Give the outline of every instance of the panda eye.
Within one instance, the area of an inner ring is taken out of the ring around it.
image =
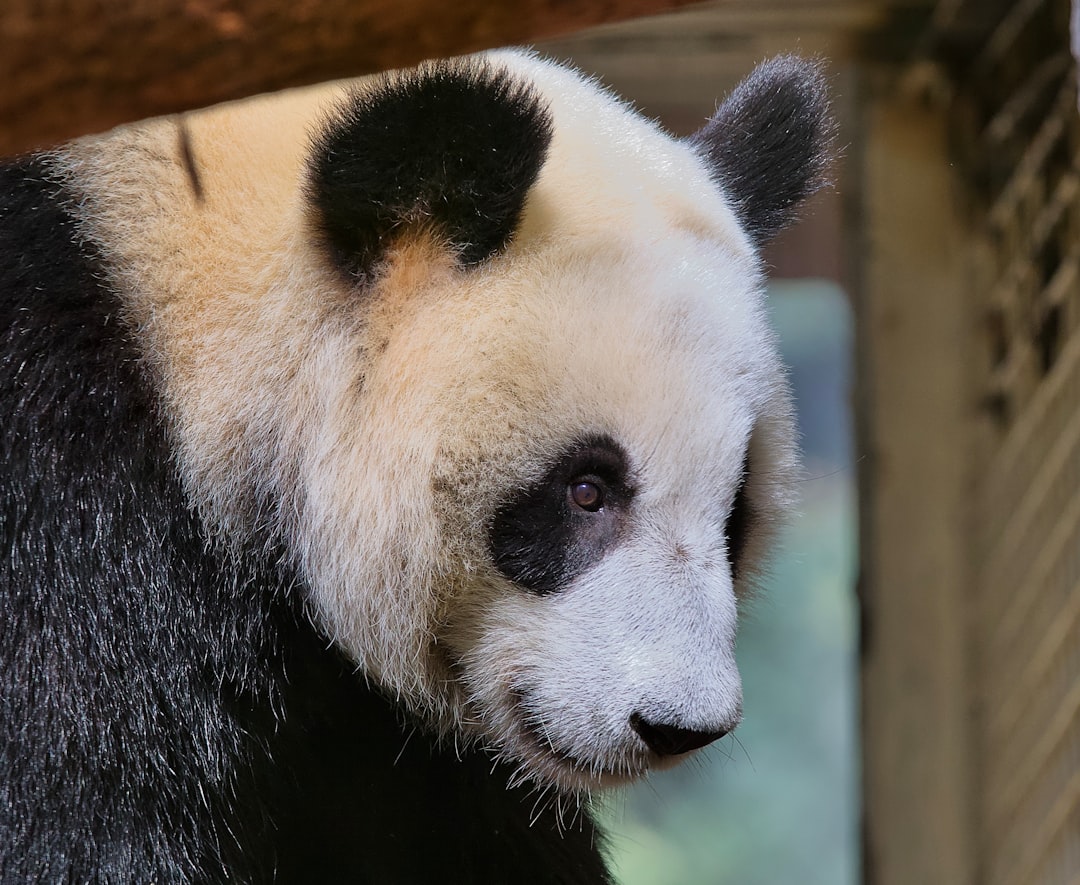
[[[587,480],[575,481],[569,485],[569,496],[574,505],[582,510],[589,512],[598,512],[604,505],[604,494],[602,489],[597,483]]]

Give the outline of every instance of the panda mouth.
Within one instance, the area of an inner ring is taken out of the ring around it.
[[[533,702],[529,691],[519,686],[512,686],[510,690],[513,711],[519,734],[532,752],[564,770],[570,768],[577,778],[586,779],[595,785],[599,782],[612,785],[629,781],[644,773],[648,766],[635,754],[626,752],[616,764],[597,758],[584,759],[575,753],[557,745],[553,740],[541,716],[537,713],[538,705]]]
[[[536,706],[530,702],[530,696],[526,689],[514,686],[510,690],[515,717],[525,735],[545,754],[579,768],[590,768],[589,764],[571,753],[556,746],[549,735],[542,719],[535,711]]]

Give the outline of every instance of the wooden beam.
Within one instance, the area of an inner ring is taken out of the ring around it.
[[[923,98],[876,87],[861,111],[860,143],[854,155],[861,171],[862,192],[854,237],[862,265],[856,300],[861,503],[861,598],[864,624],[862,678],[866,883],[873,885],[971,885],[975,880],[970,639],[969,622],[972,611],[971,535],[975,396],[972,377],[978,330],[965,271],[966,239],[959,209],[958,185],[948,159],[947,109]]]
[[[460,54],[494,46],[539,40],[604,22],[664,11],[685,4],[689,0],[453,0],[125,0],[90,0],[75,3],[34,0],[6,0],[0,7],[0,140],[0,156],[26,151],[133,120],[190,109],[272,90],[414,64],[426,58]]]

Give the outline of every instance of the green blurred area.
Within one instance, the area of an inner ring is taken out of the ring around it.
[[[796,395],[806,468],[799,518],[784,533],[762,593],[751,606],[739,633],[739,659],[744,681],[744,721],[736,732],[677,769],[658,775],[609,799],[601,814],[610,835],[609,851],[620,885],[849,885],[858,879],[857,618],[854,593],[856,553],[855,479],[849,411],[851,320],[847,299],[833,283],[813,280],[775,282],[770,289],[770,305]]]

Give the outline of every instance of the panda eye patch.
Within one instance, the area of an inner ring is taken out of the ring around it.
[[[569,487],[569,492],[572,503],[582,510],[588,512],[597,512],[603,507],[605,498],[602,486],[597,482],[587,479],[583,479],[573,482]]]
[[[750,473],[749,453],[746,454],[742,468],[740,481],[727,521],[725,532],[727,540],[729,562],[733,576],[738,577],[747,540],[753,525],[753,514],[749,499],[747,484]]]
[[[512,491],[496,507],[488,533],[489,550],[493,566],[516,585],[539,595],[554,593],[564,588],[575,576],[598,563],[619,538],[635,493],[628,457],[622,447],[610,437],[597,435],[579,439],[554,455],[543,472]]]

